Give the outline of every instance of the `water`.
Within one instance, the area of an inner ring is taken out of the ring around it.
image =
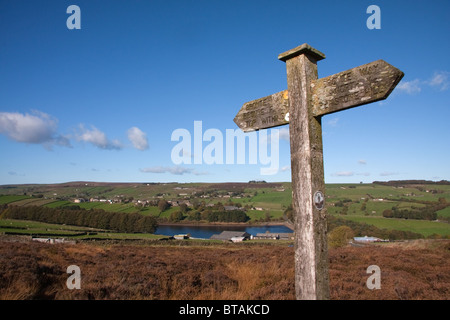
[[[244,231],[252,235],[256,235],[258,233],[263,233],[267,232],[274,233],[292,233],[293,231],[289,228],[283,225],[255,226],[244,226],[246,225],[238,226],[225,226],[221,225],[213,226],[210,225],[206,226],[200,225],[196,226],[174,225],[159,225],[155,234],[160,235],[172,236],[179,234],[190,234],[192,238],[197,238],[208,239],[214,234],[219,234],[223,231]]]

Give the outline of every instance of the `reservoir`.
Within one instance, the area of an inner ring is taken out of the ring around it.
[[[214,234],[219,234],[224,231],[244,231],[254,236],[258,233],[264,233],[268,232],[273,233],[293,233],[293,230],[283,225],[266,225],[258,226],[236,225],[159,225],[155,234],[160,235],[173,236],[179,234],[190,234],[192,238],[197,238],[208,239]]]

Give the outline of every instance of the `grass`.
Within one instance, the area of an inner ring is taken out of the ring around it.
[[[426,206],[426,204],[417,201],[430,201],[437,202],[440,197],[449,199],[450,193],[450,186],[432,185],[422,185],[418,188],[412,187],[403,187],[399,188],[374,184],[333,184],[331,185],[326,185],[327,199],[327,210],[328,214],[337,215],[342,218],[359,222],[363,222],[380,228],[384,228],[393,230],[410,231],[419,233],[425,236],[429,236],[433,234],[450,235],[450,224],[442,222],[438,222],[423,220],[416,220],[394,219],[383,218],[382,214],[384,210],[393,208],[394,206],[400,209],[411,209],[413,206],[417,208]],[[332,204],[344,199],[349,199],[352,201],[345,204],[348,206],[347,215],[341,215],[344,207],[337,207]],[[450,217],[450,207],[438,212],[438,217]],[[366,210],[360,210],[364,202],[366,206]],[[377,199],[383,199],[383,201],[377,201]]]
[[[410,209],[414,207],[422,207],[427,205],[419,201],[430,201],[437,202],[439,198],[445,198],[450,204],[450,186],[444,185],[410,185],[402,187],[396,187],[373,184],[326,184],[327,210],[328,214],[341,216],[343,207],[333,206],[339,201],[346,199],[352,201],[345,204],[348,208],[347,213],[351,217],[377,226],[384,225],[388,228],[401,228],[400,230],[419,232],[424,235],[436,232],[443,235],[448,235],[448,225],[438,224],[422,220],[404,223],[396,222],[392,219],[383,219],[382,214],[384,210],[389,209],[395,206],[401,209]],[[105,196],[106,198],[121,195],[128,197],[132,196],[136,199],[153,199],[158,194],[163,194],[166,199],[175,199],[179,193],[188,193],[211,190],[212,186],[206,183],[174,184],[154,184],[138,183],[101,185],[97,186],[91,183],[73,183],[60,186],[32,185],[0,188],[0,192],[9,193],[0,197],[0,204],[29,205],[40,205],[53,208],[62,206],[77,205],[86,209],[100,209],[111,212],[138,213],[163,218],[169,218],[171,213],[179,209],[175,206],[160,214],[158,207],[148,207],[140,209],[132,204],[112,204],[100,202],[90,202],[75,204],[70,201],[64,201],[41,198],[33,198],[22,193],[31,194],[36,193],[50,197],[66,195],[84,194],[88,193],[92,196]],[[245,196],[241,198],[213,198],[203,199],[208,203],[225,202],[229,200],[246,205],[263,208],[263,211],[255,210],[248,210],[247,214],[253,222],[267,217],[266,213],[274,220],[281,218],[285,209],[292,201],[290,183],[282,183],[275,187],[253,187],[249,184],[238,185],[236,190],[245,188]],[[438,212],[438,218],[450,218],[450,207]],[[214,184],[214,189],[220,191],[221,184]],[[360,209],[367,198],[365,211]],[[227,184],[223,184],[225,190],[231,187]],[[12,192],[21,193],[20,195],[11,195]],[[384,201],[375,201],[382,198]],[[277,191],[283,188],[285,191]],[[380,219],[370,219],[376,217]]]
[[[166,238],[165,236],[151,234],[135,233],[117,233],[85,227],[62,225],[44,223],[40,222],[8,219],[0,219],[0,233],[12,233],[20,235],[38,235],[43,236],[48,235],[54,237],[69,237],[72,239],[76,239],[80,240],[93,238],[103,240],[123,240],[127,239],[142,240],[146,240],[150,239],[152,240]]]
[[[48,203],[44,205],[45,207],[54,208],[62,207],[70,205],[73,205],[73,203],[68,201],[55,201]]]
[[[105,232],[101,232],[103,233],[98,233],[94,235],[85,235],[79,236],[73,239],[78,239],[80,240],[87,239],[91,240],[93,239],[100,240],[157,240],[167,238],[166,236],[152,234],[134,233],[123,233]]]
[[[291,203],[291,194],[285,190],[284,192],[269,190],[263,191],[258,191],[257,195],[252,197],[251,201],[255,207],[263,207],[269,209],[281,209],[283,206],[286,207]]]
[[[145,216],[152,216],[157,217],[160,215],[160,211],[158,207],[157,207],[152,206],[144,208],[141,212],[140,210],[139,213]],[[167,212],[163,213],[162,212],[162,216],[166,216],[169,217],[170,215],[168,210]],[[170,213],[176,210],[175,209],[175,208],[170,208]]]
[[[295,299],[294,276],[294,248],[286,246],[258,245],[250,246],[243,244],[203,246],[187,246],[181,247],[150,242],[144,245],[83,243],[74,245],[53,245],[31,242],[9,242],[0,240],[0,299],[48,299],[145,300],[276,300]],[[449,241],[431,241],[404,248],[400,245],[337,248],[329,251],[330,296],[334,300],[447,300],[450,296]],[[381,268],[382,290],[370,290],[365,286],[369,275],[364,271],[375,262]],[[65,283],[68,277],[66,273],[67,266],[75,264],[80,267],[82,276],[81,290],[68,290]]]
[[[250,210],[246,212],[250,219],[250,221],[255,221],[266,218],[266,215],[270,216],[272,220],[277,220],[283,217],[284,211],[285,210],[265,210],[261,211],[257,210]]]
[[[60,237],[75,237],[82,233],[93,232],[95,229],[89,228],[52,224],[30,221],[17,220],[7,219],[0,219],[0,233],[11,234],[11,233],[25,235],[50,235]]]
[[[450,218],[450,207],[448,207],[444,209],[437,212],[438,216],[438,218],[441,217]]]
[[[450,235],[450,224],[441,222],[430,221],[422,220],[401,219],[377,217],[364,216],[356,215],[342,215],[341,218],[358,222],[366,223],[381,228],[404,231],[410,231],[422,234],[426,237],[435,234],[446,235]]]
[[[426,204],[415,203],[400,201],[379,201],[369,200],[366,204],[366,210],[361,210],[361,207],[364,201],[354,202],[350,203],[350,205],[347,204],[348,208],[348,213],[354,215],[364,215],[368,214],[377,216],[381,217],[384,210],[391,209],[395,206],[401,209],[410,209],[413,207],[424,207]],[[344,207],[337,207],[328,205],[327,209],[330,214],[340,214]]]
[[[0,227],[26,228],[38,229],[61,230],[71,230],[75,231],[86,230],[94,230],[91,228],[87,228],[75,226],[60,225],[44,223],[40,222],[25,220],[4,219],[0,219]]]
[[[0,197],[0,204],[9,204],[18,201],[26,199],[30,199],[30,196],[22,195],[3,195],[1,196]]]

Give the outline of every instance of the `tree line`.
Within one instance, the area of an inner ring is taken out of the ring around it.
[[[397,240],[416,239],[424,238],[425,237],[421,234],[409,231],[394,230],[386,229],[381,229],[373,225],[368,224],[344,219],[330,215],[327,215],[327,225],[328,233],[338,227],[345,226],[349,227],[353,232],[354,236],[371,236],[376,237],[382,239]]]
[[[243,208],[241,203],[234,203],[230,200],[224,204],[219,202],[211,206],[207,206],[205,201],[200,201],[197,199],[192,199],[192,207],[190,207],[185,203],[180,203],[177,210],[172,212],[168,218],[158,217],[159,221],[179,222],[183,220],[194,221],[221,222],[247,222],[250,218],[245,211],[251,207],[247,205]],[[159,205],[166,200],[160,200],[158,204],[161,213],[169,207],[163,208]],[[234,210],[225,210],[226,205],[236,207]]]
[[[191,221],[196,221],[219,222],[246,222],[251,219],[244,211],[240,210],[218,211],[209,210],[205,210],[201,212],[197,210],[188,210],[183,212],[182,210],[178,210],[171,213],[169,220],[171,222],[177,222],[181,221],[185,219]]]
[[[246,222],[250,219],[245,212],[244,212],[240,210],[231,210],[227,211],[216,211],[208,212],[206,218],[207,222]]]
[[[437,214],[435,211],[427,210],[419,210],[398,209],[395,207],[393,207],[392,210],[388,209],[383,211],[383,217],[388,218],[412,219],[423,220],[436,220],[437,218]]]
[[[385,229],[381,229],[373,225],[368,224],[344,219],[331,215],[327,215],[327,229],[329,233],[336,228],[343,226],[346,226],[352,230],[354,236],[372,236],[377,237],[383,239],[398,240],[409,239],[417,239],[425,237],[418,233],[407,231],[393,230]],[[293,214],[292,205],[289,205],[284,214],[289,221],[294,222],[294,218]]]
[[[445,208],[450,205],[449,203],[447,203],[445,198],[439,198],[439,203],[433,203],[421,208],[416,207],[412,207],[411,210],[407,209],[400,209],[394,206],[392,209],[388,209],[383,211],[383,217],[388,218],[416,219],[421,220],[435,220],[438,218],[437,211],[441,210]]]
[[[4,205],[0,207],[0,217],[6,219],[10,219],[29,220],[54,224],[63,224],[109,230],[124,233],[154,233],[158,225],[156,219],[150,216],[143,216],[137,213],[106,212],[100,209],[93,209],[87,210],[76,206],[53,208],[38,206],[24,206]]]
[[[373,184],[377,184],[387,186],[393,186],[395,187],[407,185],[450,185],[450,181],[444,180],[439,181],[419,180],[391,180],[389,181],[373,181]]]

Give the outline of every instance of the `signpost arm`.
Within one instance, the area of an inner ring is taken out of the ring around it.
[[[277,56],[286,63],[288,89],[244,104],[234,119],[235,123],[245,132],[273,127],[290,123],[290,135],[292,190],[295,236],[295,286],[297,299],[330,299],[329,286],[326,211],[321,119],[324,115],[384,99],[388,96],[403,77],[403,72],[381,60],[376,61],[318,80],[317,61],[324,59],[326,55],[306,44],[304,44]]]
[[[317,61],[324,59],[326,55],[305,44],[279,55],[279,59],[286,62],[289,99],[289,114],[292,182],[293,205],[295,229],[295,283],[297,299],[329,299],[329,288],[326,212],[324,201],[324,179],[321,117],[314,117],[311,105],[311,82],[318,79],[317,66]]]

